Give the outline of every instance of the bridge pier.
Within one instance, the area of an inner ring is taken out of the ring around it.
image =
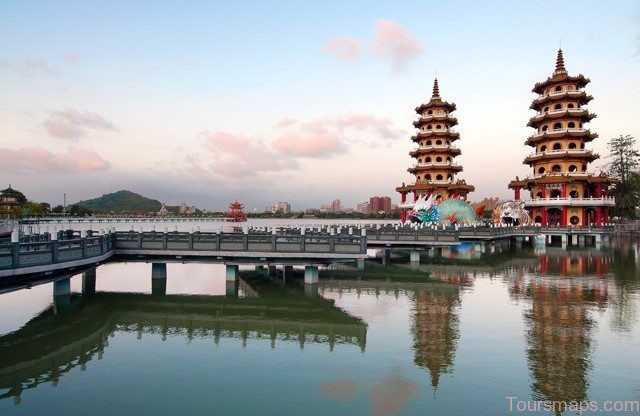
[[[583,247],[585,246],[585,241],[586,239],[584,235],[578,235],[578,246]]]
[[[53,298],[54,314],[56,315],[64,311],[69,308],[71,301],[70,278],[65,278],[53,282]]]
[[[305,296],[310,297],[317,297],[318,295],[318,283],[314,283],[312,284],[305,284],[304,288],[305,294]]]
[[[152,263],[152,271],[151,275],[152,279],[152,295],[166,295],[167,276],[167,272],[166,263]]]
[[[562,234],[561,237],[561,247],[564,249],[568,248],[567,247],[568,235],[566,234]]]
[[[268,277],[271,279],[276,279],[277,277],[277,269],[275,265],[269,265],[268,268]]]
[[[365,266],[365,260],[363,259],[358,259],[357,262],[357,269],[360,270],[364,270]]]
[[[420,251],[414,250],[410,252],[410,262],[413,263],[420,263],[420,259],[421,255]]]
[[[305,285],[317,284],[318,282],[318,267],[309,265],[305,267],[304,281]]]
[[[83,295],[90,295],[95,293],[96,289],[96,269],[94,268],[83,273],[82,280],[82,291]]]
[[[287,279],[291,279],[293,276],[293,266],[289,265],[284,265],[283,268],[282,275],[283,281],[285,284]]]
[[[594,241],[596,249],[600,249],[602,246],[602,235],[600,234],[595,234],[594,237]]]
[[[382,254],[382,265],[384,266],[388,266],[386,265],[390,264],[391,254],[391,249],[389,248],[384,248]]]

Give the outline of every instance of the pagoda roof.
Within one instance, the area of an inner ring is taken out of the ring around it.
[[[533,116],[528,122],[527,126],[536,128],[542,123],[550,121],[568,118],[581,120],[583,123],[588,122],[597,116],[584,108],[579,108],[577,109],[570,109],[554,110]]]
[[[564,90],[560,92],[556,92],[549,94],[543,95],[535,99],[531,104],[530,109],[538,111],[541,108],[548,104],[569,99],[575,99],[582,105],[586,104],[591,101],[593,97],[582,90]]]
[[[470,192],[474,191],[475,187],[471,185],[466,184],[465,180],[459,180],[456,182],[447,183],[427,182],[418,182],[414,184],[410,185],[403,185],[396,188],[396,191],[402,193],[425,191],[431,191],[439,189],[454,190],[462,190]]]
[[[618,180],[604,174],[599,175],[587,174],[546,174],[539,177],[520,179],[517,178],[509,183],[508,188],[521,187],[529,187],[535,185],[562,183],[578,183],[582,182],[589,183],[593,183],[614,184],[619,182]]]
[[[457,118],[451,116],[447,114],[448,115],[430,115],[425,117],[421,117],[417,120],[412,123],[417,129],[423,125],[430,123],[437,122],[441,122],[445,123],[448,127],[454,126],[458,124]]]
[[[532,90],[535,93],[542,94],[546,88],[553,85],[568,82],[577,84],[578,88],[582,88],[591,81],[582,74],[575,76],[568,75],[564,65],[564,60],[562,51],[560,48],[558,51],[556,63],[556,68],[552,76],[541,82],[535,84]]]
[[[593,133],[586,129],[563,129],[559,130],[548,130],[540,134],[535,134],[527,138],[525,142],[526,145],[533,146],[540,142],[550,140],[568,140],[578,138],[586,142],[591,141],[598,137],[598,133]]]
[[[585,162],[591,162],[600,158],[599,155],[589,150],[581,149],[565,149],[563,150],[550,151],[534,154],[526,157],[523,163],[531,165],[537,162],[546,162],[556,160],[577,160],[581,163]]]
[[[456,107],[455,103],[450,103],[442,100],[439,93],[439,87],[437,77],[434,81],[432,96],[429,102],[416,107],[415,111],[419,114],[422,114],[425,110],[442,108],[447,110],[449,112],[455,111]]]
[[[427,148],[418,148],[413,150],[409,152],[409,155],[413,157],[416,156],[428,155],[439,154],[448,154],[457,156],[461,154],[461,150],[456,147],[447,146],[443,147],[434,147],[432,146]]]
[[[454,132],[449,130],[433,130],[425,131],[420,130],[413,136],[411,138],[412,141],[417,142],[421,140],[436,137],[440,138],[440,137],[448,139],[452,141],[458,140],[460,138],[460,134],[458,132]]]
[[[460,165],[450,164],[443,162],[439,163],[433,163],[421,165],[416,165],[407,169],[408,173],[425,172],[431,172],[429,171],[438,172],[459,172],[463,171],[463,167]]]

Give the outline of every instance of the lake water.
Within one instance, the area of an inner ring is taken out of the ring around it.
[[[592,409],[581,414],[638,414],[633,406],[640,401],[640,262],[637,245],[629,244],[604,251],[565,251],[549,249],[544,253],[523,252],[471,258],[461,248],[413,266],[402,252],[386,267],[375,261],[368,262],[363,273],[349,267],[322,270],[318,287],[306,287],[297,279],[270,281],[252,267],[242,268],[240,285],[228,290],[222,264],[168,264],[166,286],[152,290],[150,263],[109,263],[96,269],[96,291],[84,290],[81,274],[71,279],[72,296],[52,300],[52,282],[0,295],[0,415],[231,415],[246,414],[369,415],[490,415],[555,413],[522,409],[539,401],[591,402]],[[603,410],[609,400],[611,411]]]

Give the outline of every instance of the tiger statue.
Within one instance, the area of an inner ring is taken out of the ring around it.
[[[508,201],[502,201],[494,205],[492,220],[496,226],[502,225],[515,226],[526,226],[534,224],[525,208],[525,203],[521,201],[506,200]]]

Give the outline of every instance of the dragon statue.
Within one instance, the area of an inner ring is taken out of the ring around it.
[[[445,199],[441,201],[436,201],[434,194],[427,198],[425,194],[418,198],[411,210],[407,212],[407,219],[413,223],[420,223],[446,225],[454,224],[471,225],[477,223],[477,218],[481,216],[484,209],[484,204],[475,209],[467,202],[463,200],[454,198]]]

